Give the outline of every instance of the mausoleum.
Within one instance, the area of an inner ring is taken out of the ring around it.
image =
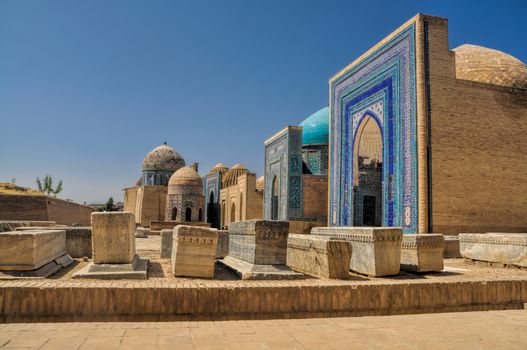
[[[330,79],[329,131],[329,226],[378,226],[401,227],[405,233],[526,232],[527,228],[527,114],[527,66],[512,56],[497,50],[466,44],[450,50],[447,19],[419,14],[400,27]],[[296,193],[302,180],[292,178],[296,154],[289,154],[289,173],[289,187],[281,192],[294,190],[288,204],[300,210],[302,199]],[[271,214],[271,196],[266,196],[266,217]],[[292,138],[298,138],[297,131],[293,128],[289,133]],[[278,211],[280,218],[284,217],[283,201]],[[265,170],[275,171],[271,162]],[[271,141],[279,147],[277,137]],[[272,155],[266,152],[266,160]]]
[[[124,189],[124,210],[134,214],[137,224],[144,227],[149,227],[151,221],[163,221],[165,217],[167,190],[167,186],[171,175],[185,165],[185,161],[179,153],[165,142],[165,143],[155,148],[145,156],[142,166],[142,175],[138,180],[135,186]]]

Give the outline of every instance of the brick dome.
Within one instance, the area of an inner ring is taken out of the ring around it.
[[[201,178],[197,172],[193,168],[189,166],[185,166],[178,170],[171,176],[167,186],[197,186],[202,187],[203,183]]]
[[[222,174],[222,175],[226,173],[229,169],[228,167],[221,163],[217,163],[211,170],[210,168],[209,174],[212,174],[218,172]]]
[[[467,80],[496,85],[515,88],[527,89],[527,67],[524,63],[512,56],[500,51],[475,45],[464,44],[454,49],[456,64],[456,79]]]
[[[249,170],[243,165],[238,163],[233,166],[230,170],[226,172],[222,180],[222,188],[228,187],[237,184],[238,177],[243,174],[249,173]]]
[[[143,171],[147,170],[176,171],[182,167],[185,166],[185,162],[183,158],[180,154],[176,152],[174,148],[164,143],[154,149],[145,156],[142,167]]]

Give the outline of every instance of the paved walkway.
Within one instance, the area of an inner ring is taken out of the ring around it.
[[[116,322],[112,323],[60,323],[0,324],[0,348],[55,349],[234,349],[238,350],[249,349],[408,349],[527,349],[527,310],[497,311],[433,314],[345,318],[249,321],[137,323]]]

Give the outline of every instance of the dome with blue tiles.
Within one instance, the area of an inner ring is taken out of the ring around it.
[[[310,116],[299,125],[303,127],[302,136],[302,145],[319,144],[328,144],[329,138],[329,108],[325,107]]]

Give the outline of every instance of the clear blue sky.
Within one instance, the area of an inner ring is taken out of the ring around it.
[[[447,17],[449,21],[451,49],[465,42],[500,49],[527,63],[527,1],[308,1],[304,0],[118,1],[41,1],[1,0],[0,10],[0,182],[10,182],[13,177],[19,185],[35,187],[35,177],[49,174],[64,181],[64,190],[60,197],[83,202],[104,201],[110,196],[122,200],[122,187],[133,185],[140,175],[142,159],[148,151],[165,141],[177,149],[188,163],[199,162],[201,175],[219,161],[231,166],[239,161],[261,176],[263,169],[263,140],[286,125],[295,125],[328,103],[328,78],[418,12]]]

